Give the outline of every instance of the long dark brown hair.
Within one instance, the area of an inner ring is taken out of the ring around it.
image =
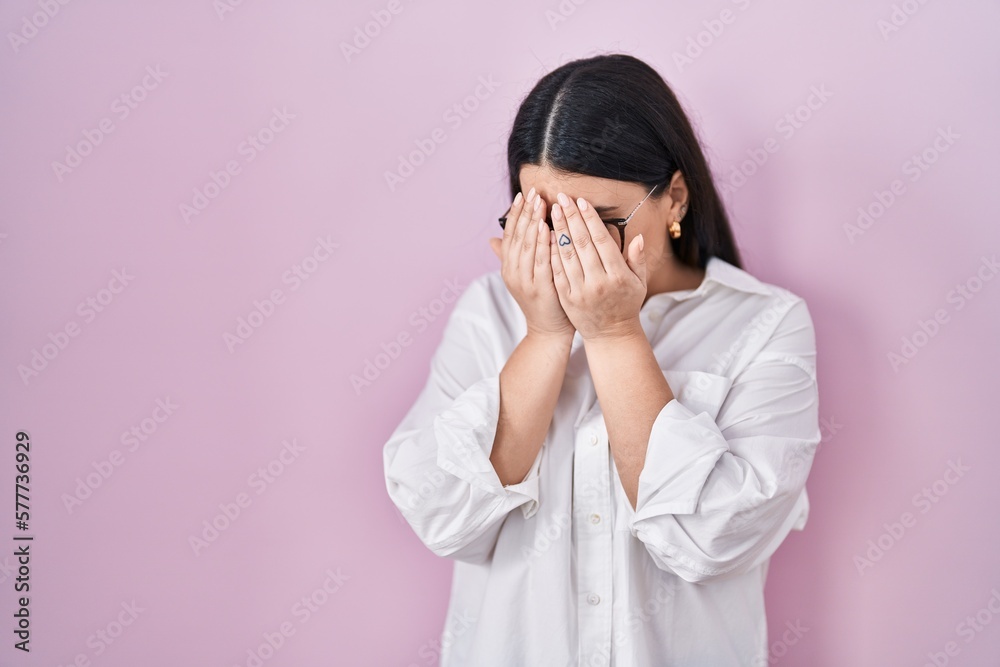
[[[691,267],[704,268],[710,256],[717,256],[733,265],[742,268],[727,215],[691,123],[674,94],[662,77],[646,63],[628,54],[608,54],[570,61],[542,77],[522,102],[515,117],[508,142],[508,164],[512,199],[520,191],[519,176],[521,167],[527,164],[548,167],[559,173],[591,176],[641,184],[648,190],[660,185],[649,198],[660,201],[675,171],[682,171],[689,194],[688,207],[682,221],[682,235],[677,240],[668,237],[677,260]]]

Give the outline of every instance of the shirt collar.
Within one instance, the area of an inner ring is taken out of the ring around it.
[[[648,314],[655,311],[654,317],[663,313],[669,300],[677,302],[704,295],[708,291],[711,284],[717,283],[742,292],[769,295],[774,294],[769,286],[745,271],[716,256],[708,258],[702,283],[694,289],[658,293],[649,297],[641,307],[640,312]],[[644,330],[651,336],[660,322],[644,316],[642,320]],[[571,348],[574,352],[584,344],[580,333],[576,330]]]
[[[747,272],[716,256],[708,258],[705,269],[705,275],[701,284],[693,290],[682,290],[658,293],[650,296],[643,307],[669,299],[681,301],[703,295],[708,290],[711,283],[718,283],[740,291],[768,295],[773,294],[769,287]]]

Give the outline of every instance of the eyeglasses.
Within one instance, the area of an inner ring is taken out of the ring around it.
[[[624,254],[624,249],[625,227],[634,214],[639,208],[659,185],[655,185],[644,198],[633,210],[627,218],[619,218],[606,220],[602,219],[611,237],[619,243],[622,254]],[[507,216],[499,217],[499,222],[502,229],[504,230]],[[553,223],[549,220],[545,220],[546,223],[550,229],[554,231]]]

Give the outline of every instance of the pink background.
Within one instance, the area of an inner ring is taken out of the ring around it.
[[[439,310],[441,292],[500,267],[487,242],[508,202],[504,173],[507,133],[520,100],[543,74],[573,58],[621,50],[646,60],[671,83],[697,126],[728,206],[748,271],[806,298],[818,332],[821,414],[828,430],[809,479],[812,512],[805,532],[792,534],[773,559],[766,589],[774,664],[801,665],[996,664],[1000,651],[1000,491],[996,434],[1000,282],[982,262],[1000,251],[995,197],[998,154],[998,5],[994,2],[714,2],[691,7],[659,3],[424,3],[242,2],[220,16],[212,2],[130,3],[11,0],[0,5],[0,207],[2,334],[0,494],[2,665],[153,665],[247,665],[266,633],[294,629],[264,665],[434,665],[453,565],[424,548],[389,501],[383,479],[382,446],[421,388],[451,304]],[[19,429],[31,435],[31,657],[13,650],[14,438]],[[403,333],[410,342],[359,392],[351,380]],[[385,176],[433,136],[444,137],[395,188]],[[392,18],[350,61],[340,48],[375,18]],[[241,513],[196,553],[189,540],[213,520],[225,526],[220,504]],[[269,312],[231,352],[224,337],[256,308]],[[18,369],[53,340],[45,368],[23,381]],[[66,174],[53,169],[79,143],[87,154]],[[187,221],[180,211],[211,183],[203,209]],[[894,369],[888,355],[903,352],[905,339],[919,345],[909,362]],[[879,215],[852,237],[860,206]],[[793,643],[781,643],[786,627],[809,628]],[[951,461],[967,468],[959,478],[946,473]],[[879,557],[860,572],[855,558]]]

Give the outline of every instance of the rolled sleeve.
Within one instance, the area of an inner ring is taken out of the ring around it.
[[[539,473],[542,448],[522,482],[503,486],[490,459],[499,418],[500,385],[498,373],[475,382],[448,408],[434,419],[434,430],[438,447],[437,463],[441,468],[485,493],[500,496],[507,511],[520,506],[525,519],[537,513],[539,489]]]
[[[814,334],[806,304],[800,300],[787,313],[765,345],[736,377],[715,410],[692,402],[686,406],[683,394],[667,403],[658,414],[651,429],[644,466],[640,472],[636,506],[628,522],[633,536],[642,541],[657,566],[693,583],[744,573],[769,559],[792,528],[802,529],[808,505],[804,486],[820,439]]]
[[[657,416],[652,427],[644,466],[639,475],[636,513],[632,523],[663,514],[689,514],[694,513],[703,488],[721,456],[730,450],[727,441],[721,436],[714,420],[705,411],[697,414],[674,398],[663,407]],[[652,444],[670,442],[666,447]]]
[[[429,378],[419,396],[383,447],[383,460],[387,493],[423,543],[437,555],[482,563],[490,557],[504,519],[512,509],[520,507],[523,517],[530,518],[538,509],[540,468],[544,447],[521,482],[503,486],[490,460],[499,417],[500,371],[496,358],[494,337],[487,318],[468,312],[469,294],[467,290],[448,319],[442,339],[431,360]],[[468,290],[482,287],[474,282]]]

